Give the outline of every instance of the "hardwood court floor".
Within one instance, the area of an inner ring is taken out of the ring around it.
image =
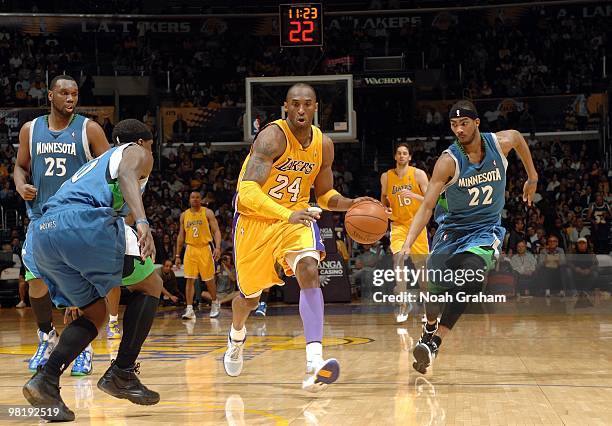
[[[225,375],[221,361],[230,320],[230,311],[224,308],[219,320],[209,320],[207,311],[201,312],[191,331],[177,318],[178,310],[160,312],[141,356],[141,380],[162,395],[161,403],[145,408],[108,396],[96,388],[96,382],[108,365],[112,352],[119,344],[102,336],[95,341],[94,374],[85,378],[63,376],[61,383],[64,400],[76,413],[78,424],[142,425],[161,424],[222,424],[237,425],[268,424],[317,425],[468,424],[472,425],[565,424],[595,425],[612,423],[612,302],[603,302],[595,308],[569,311],[561,301],[551,301],[558,313],[542,300],[532,300],[528,309],[513,302],[506,306],[508,313],[464,316],[444,343],[431,373],[424,377],[412,370],[410,347],[421,331],[419,321],[414,316],[399,329],[390,313],[378,308],[359,305],[327,305],[324,356],[338,358],[342,368],[340,381],[321,394],[313,395],[301,391],[300,385],[305,365],[301,321],[294,306],[271,308],[266,319],[249,319],[245,367],[240,378],[231,378]],[[30,310],[0,309],[0,424],[39,424],[38,418],[12,419],[7,416],[7,407],[26,404],[20,389],[29,376],[26,361],[35,348],[35,327]],[[58,313],[55,323],[62,324]]]

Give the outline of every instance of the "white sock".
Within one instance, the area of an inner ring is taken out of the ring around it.
[[[187,310],[193,310],[193,305],[187,305]]]
[[[109,315],[109,322],[118,322],[118,315]]]
[[[306,345],[306,349],[307,363],[308,365],[322,361],[322,344],[319,342],[311,342]]]
[[[241,330],[236,330],[232,323],[230,333],[230,338],[234,341],[243,341],[246,337],[246,329],[245,325]]]

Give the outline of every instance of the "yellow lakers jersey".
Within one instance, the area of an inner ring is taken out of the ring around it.
[[[387,173],[387,185],[386,192],[392,211],[391,220],[395,222],[406,223],[410,222],[420,206],[421,202],[398,194],[402,190],[407,189],[419,195],[424,195],[415,178],[415,167],[409,166],[405,175],[400,178],[395,169],[390,169]]]
[[[285,135],[287,143],[284,153],[274,162],[269,177],[261,188],[272,200],[294,211],[307,208],[310,197],[310,190],[320,169],[322,161],[322,133],[319,128],[312,126],[313,140],[305,150],[290,130],[285,120],[275,120],[272,124],[278,125]],[[237,211],[241,214],[252,216],[259,216],[252,208],[241,203],[239,193],[236,202]],[[238,186],[245,172],[250,157],[250,153],[243,163],[238,182]]]
[[[212,237],[208,220],[205,213],[205,208],[201,207],[199,211],[195,212],[188,208],[184,213],[183,218],[183,225],[185,232],[185,240],[186,244],[196,247],[203,247],[207,245],[212,241]]]

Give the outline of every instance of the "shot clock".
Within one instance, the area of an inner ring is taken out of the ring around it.
[[[281,4],[279,7],[280,19],[280,43],[281,47],[294,47],[317,46],[322,46],[323,42],[323,30],[322,7],[320,3],[310,4]]]

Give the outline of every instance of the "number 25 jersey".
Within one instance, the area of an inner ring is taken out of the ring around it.
[[[319,172],[322,161],[322,131],[318,128],[312,125],[312,142],[307,148],[303,148],[290,130],[286,121],[281,119],[269,124],[276,125],[284,132],[287,143],[285,150],[281,156],[274,162],[270,174],[262,188],[265,194],[277,203],[294,211],[307,208],[310,197],[310,190]],[[236,209],[238,213],[249,216],[258,217],[258,213],[250,207],[241,203],[238,192],[236,200]],[[249,154],[242,165],[238,185],[242,179],[251,155]]]
[[[36,199],[26,202],[28,216],[32,219],[42,216],[42,207],[50,197],[54,195],[63,183],[68,179],[83,165],[92,159],[89,147],[86,130],[88,118],[76,114],[68,126],[64,130],[54,131],[49,129],[48,116],[42,116],[34,119],[31,123],[29,137],[31,184],[37,188]]]

